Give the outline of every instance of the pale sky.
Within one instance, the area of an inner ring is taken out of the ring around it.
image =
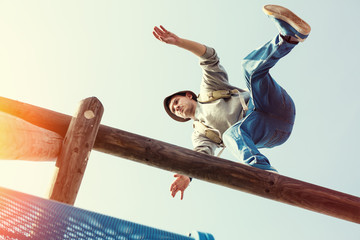
[[[104,106],[103,124],[187,148],[191,148],[192,123],[177,123],[170,119],[163,110],[162,101],[164,97],[178,90],[188,89],[198,92],[202,74],[197,57],[186,51],[157,41],[152,34],[153,26],[161,24],[179,36],[200,42],[216,49],[233,85],[245,88],[240,63],[243,57],[275,36],[278,32],[274,25],[263,13],[261,7],[269,1],[214,0],[180,1],[167,0],[99,1],[50,1],[0,0],[0,62],[1,96],[43,107],[73,116],[81,99],[96,96]],[[309,38],[278,63],[271,72],[276,81],[285,88],[295,101],[297,112],[294,130],[289,140],[280,147],[263,151],[280,174],[360,197],[358,142],[360,117],[358,63],[360,33],[356,27],[360,20],[358,12],[360,2],[356,0],[282,1],[278,0],[270,3],[286,6],[307,21],[313,27]],[[93,151],[91,155],[75,206],[138,223],[185,235],[194,230],[212,233],[216,239],[287,240],[319,239],[334,240],[342,239],[357,240],[360,236],[360,227],[356,224],[194,179],[181,202],[179,194],[174,200],[170,195],[169,188],[174,179],[172,173]],[[4,161],[0,162],[0,186],[42,197],[46,196],[52,177],[54,162]],[[226,150],[222,158],[236,160]]]

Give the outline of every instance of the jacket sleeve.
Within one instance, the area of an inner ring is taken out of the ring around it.
[[[202,90],[200,91],[212,91],[222,89],[226,89],[231,88],[228,81],[228,74],[220,63],[220,60],[216,53],[215,49],[214,49],[210,47],[206,47],[206,51],[204,55],[200,57],[200,67],[202,68],[203,72],[202,80],[200,89]]]
[[[203,153],[211,155],[214,155],[215,151],[215,150],[218,146],[219,145],[213,142],[209,139],[195,130],[194,129],[192,136],[192,142],[194,149],[194,151]]]

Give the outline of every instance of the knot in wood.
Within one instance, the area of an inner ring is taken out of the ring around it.
[[[88,110],[84,112],[84,117],[87,119],[91,119],[95,117],[95,115],[93,111],[92,110]]]

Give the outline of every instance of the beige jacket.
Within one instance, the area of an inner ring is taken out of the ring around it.
[[[224,68],[220,64],[219,59],[216,52],[213,48],[207,47],[205,54],[200,57],[200,65],[203,70],[203,75],[200,87],[200,98],[207,95],[208,92],[212,92],[218,90],[227,90],[238,89],[241,94],[235,95],[228,99],[220,99],[207,103],[197,103],[197,107],[195,113],[195,120],[200,121],[208,127],[215,129],[222,135],[228,128],[240,120],[241,121],[243,108],[239,98],[243,98],[246,103],[248,103],[250,96],[249,92],[230,85],[228,80],[228,76]],[[220,146],[220,145],[213,142],[194,128],[192,139],[193,146],[195,151],[213,155],[216,148]]]

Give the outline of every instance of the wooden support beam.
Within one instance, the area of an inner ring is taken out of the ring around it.
[[[170,144],[109,127],[101,126],[94,147],[96,150],[166,170],[183,174],[199,179],[259,196],[288,204],[353,222],[360,223],[360,198],[358,197],[336,191],[274,173],[267,172],[256,168],[197,152]]]
[[[104,109],[102,105],[98,99],[94,97],[88,98],[82,101],[78,111],[71,121],[64,139],[62,147],[58,158],[56,162],[56,166],[58,169],[55,174],[54,182],[49,194],[50,199],[73,205],[76,199],[86,167],[89,156],[94,144]]]
[[[199,179],[224,186],[281,202],[324,214],[356,223],[360,223],[360,198],[319,186],[294,179],[277,174],[267,172],[241,164],[200,153],[170,144],[134,134],[106,126],[100,125],[97,137],[94,146],[95,150],[131,160],[170,171],[184,174]],[[60,134],[64,131],[63,127],[68,125],[70,121],[70,117],[65,115],[30,105],[16,102],[6,99],[0,98],[0,112],[10,108],[9,103],[13,108],[17,108],[16,113],[18,117],[22,117],[26,120],[26,115],[38,114],[40,119],[36,120],[38,125],[54,131]],[[34,121],[34,118],[29,119]]]
[[[68,115],[60,113],[50,110],[32,105],[25,103],[2,97],[0,97],[0,111],[20,118],[30,123],[45,129],[55,132],[64,137],[66,133],[72,117]]]
[[[0,111],[0,159],[40,161],[55,161],[59,154],[59,151],[62,144],[63,137],[52,131],[34,125],[22,119]]]

